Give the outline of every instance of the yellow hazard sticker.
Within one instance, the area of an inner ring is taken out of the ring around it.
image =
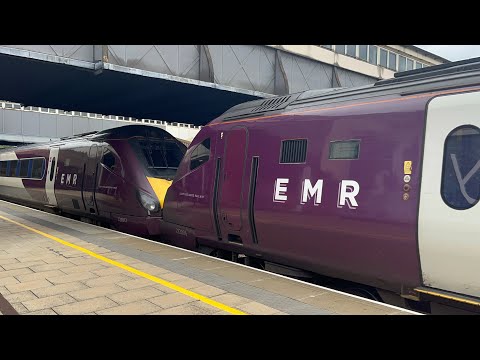
[[[412,173],[412,161],[404,161],[404,174],[407,175],[411,175]]]

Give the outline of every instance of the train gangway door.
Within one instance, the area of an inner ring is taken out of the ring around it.
[[[58,165],[58,161],[59,147],[51,147],[50,150],[47,168],[45,186],[47,201],[49,205],[53,206],[57,206],[57,202],[55,194],[55,182],[57,173]]]
[[[419,214],[418,236],[423,285],[451,292],[480,297],[480,234],[479,230],[480,208],[480,142],[480,92],[467,93],[435,97],[428,105],[427,114]],[[418,175],[411,173],[412,177]]]
[[[99,154],[101,150],[97,145],[91,145],[85,164],[84,179],[83,184],[82,195],[85,206],[87,212],[94,214],[98,214],[98,210],[96,205],[95,196],[96,181],[98,168],[98,162]]]
[[[239,231],[242,226],[242,210],[245,203],[244,199],[243,188],[244,175],[247,145],[247,129],[243,127],[236,127],[226,133],[225,146],[223,164],[223,172],[220,176],[220,182],[219,217],[222,230],[224,237],[230,230]]]

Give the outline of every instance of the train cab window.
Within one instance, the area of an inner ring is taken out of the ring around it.
[[[331,141],[329,149],[329,160],[353,160],[359,158],[359,152],[360,140],[349,140],[347,141]]]
[[[129,142],[132,146],[138,158],[145,167],[148,174],[151,176],[170,179],[173,179],[177,171],[179,165],[186,151],[186,147],[180,142],[173,138],[148,137],[146,138],[135,138],[130,140]]]
[[[457,210],[464,210],[475,206],[480,199],[480,128],[472,125],[466,125],[454,129],[446,138],[444,146],[443,165],[441,188],[441,195],[444,202],[450,207]]]
[[[42,158],[35,158],[37,159],[32,159],[32,170],[31,177],[35,179],[42,179],[43,177],[45,160]]]
[[[200,166],[205,163],[209,160],[210,152],[210,138],[208,138],[196,146],[194,150],[192,152],[190,158],[190,170],[192,170]]]
[[[30,159],[21,159],[23,160],[19,160],[19,167],[18,176],[22,178],[27,178],[28,176],[28,172]]]
[[[6,176],[6,161],[0,161],[0,176]]]
[[[101,162],[108,168],[112,170],[114,169],[116,164],[116,160],[114,155],[111,151],[107,150],[104,154]]]
[[[7,172],[7,176],[14,177],[18,176],[17,175],[17,168],[18,160],[11,160],[10,163],[10,171],[9,175]]]
[[[183,156],[183,154],[176,143],[171,141],[140,141],[140,145],[149,167],[156,168],[177,168]]]

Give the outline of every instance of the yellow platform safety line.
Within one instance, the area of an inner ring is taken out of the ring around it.
[[[152,275],[101,255],[77,245],[71,243],[54,236],[15,221],[0,215],[0,218],[8,222],[12,223],[62,244],[87,254],[93,257],[118,267],[142,277],[162,285],[185,295],[193,298],[229,313],[237,315],[247,315],[246,313],[226,305],[194,292]]]
[[[480,303],[472,300],[464,299],[457,297],[443,294],[432,291],[428,291],[423,289],[420,289],[416,288],[415,291],[427,294],[452,300],[469,304],[471,305],[480,306]]]

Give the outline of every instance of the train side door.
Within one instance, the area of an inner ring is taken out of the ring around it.
[[[223,235],[227,234],[231,231],[239,231],[242,227],[242,218],[241,213],[243,209],[245,201],[244,200],[243,187],[248,136],[247,128],[242,127],[235,127],[226,133],[222,172],[219,177],[220,189],[218,212],[218,216]]]
[[[98,160],[101,148],[96,145],[91,145],[88,154],[85,164],[84,179],[83,181],[82,196],[85,206],[87,212],[94,214],[98,214],[98,210],[96,205],[95,196],[96,183],[98,167]]]
[[[457,293],[480,297],[480,204],[478,204],[480,197],[480,92],[435,97],[428,105],[427,114],[421,189],[418,232],[419,250],[423,285],[430,287]]]
[[[55,181],[57,173],[58,165],[58,161],[59,147],[51,147],[48,161],[46,177],[45,184],[46,195],[48,204],[52,206],[57,206],[57,202],[55,194]]]

